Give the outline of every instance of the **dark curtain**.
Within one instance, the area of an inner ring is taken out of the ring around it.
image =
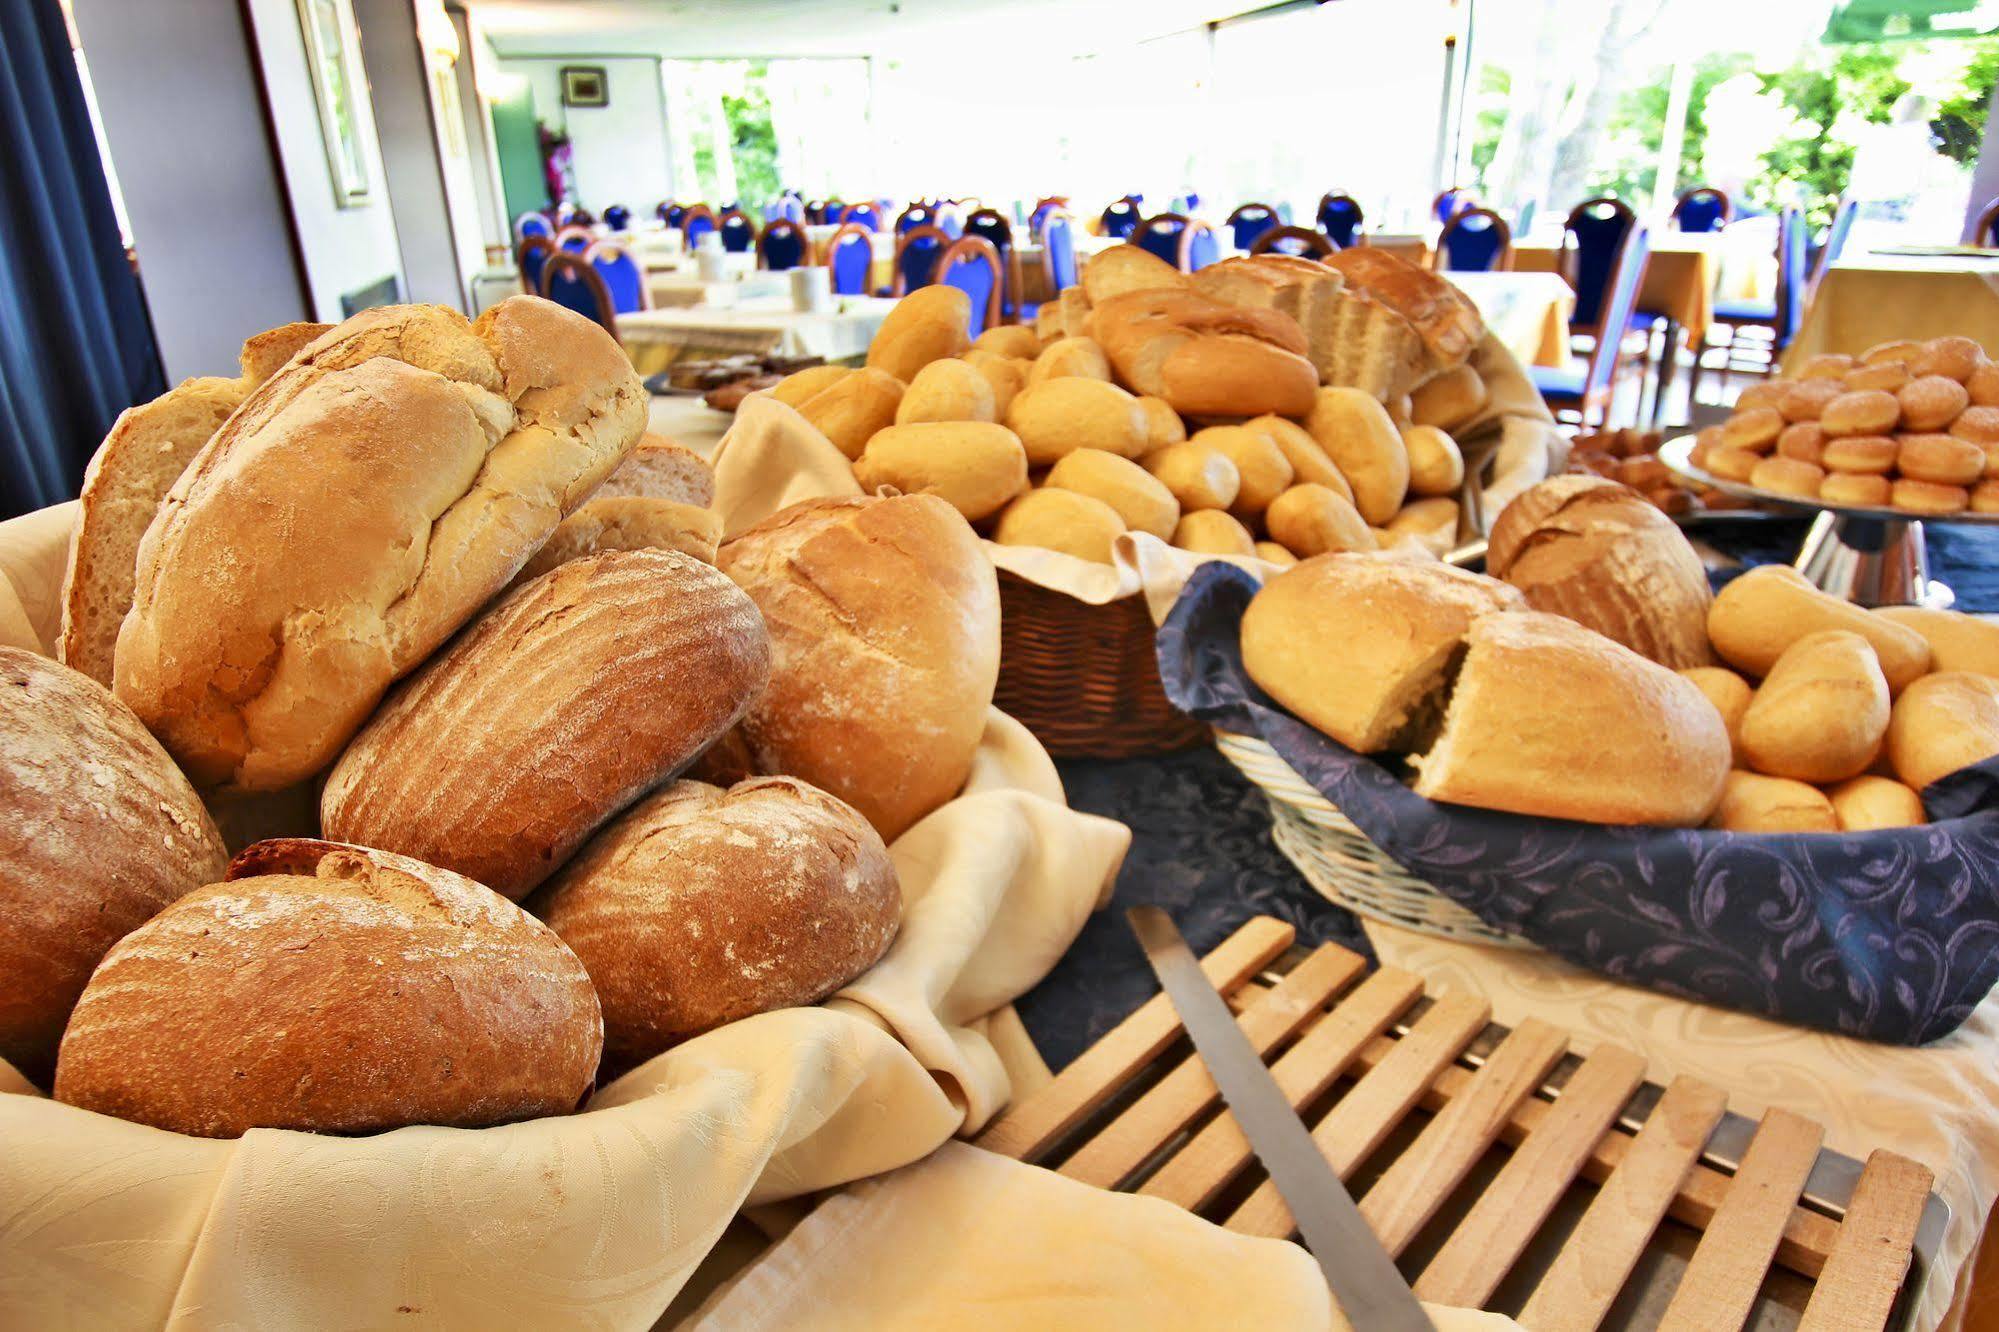
[[[7,0],[0,4],[0,252],[7,257],[0,264],[0,518],[58,502],[76,495],[87,461],[121,410],[165,391],[164,373],[138,281],[127,263],[59,0]]]

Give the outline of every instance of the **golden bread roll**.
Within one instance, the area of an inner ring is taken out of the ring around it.
[[[985,329],[972,343],[973,348],[1007,358],[1016,358],[1033,361],[1042,351],[1041,340],[1033,330],[1023,326],[1002,324]]]
[[[1120,295],[1163,288],[1187,289],[1190,281],[1188,275],[1138,245],[1128,243],[1103,249],[1083,262],[1079,276],[1081,291],[1093,307]]]
[[[1897,395],[1879,390],[1866,390],[1841,394],[1826,404],[1818,419],[1828,438],[1887,435],[1895,429],[1901,417],[1901,405]]]
[[[985,352],[975,347],[963,356],[964,363],[972,366],[985,380],[993,395],[994,411],[992,419],[997,422],[1004,420],[1013,400],[1025,385],[1031,362]]]
[[[1723,446],[1710,450],[1705,460],[1705,467],[1708,472],[1723,479],[1747,483],[1757,467],[1763,459],[1762,454],[1745,449]]]
[[[1387,398],[1384,403],[1392,420],[1399,431],[1413,423],[1413,399],[1408,393]]]
[[[1245,427],[1265,433],[1277,445],[1291,465],[1297,482],[1323,485],[1340,494],[1351,503],[1353,499],[1351,486],[1324,450],[1302,426],[1285,418],[1265,414],[1246,421]]]
[[[1894,507],[1922,514],[1945,515],[1963,511],[1969,505],[1969,491],[1965,486],[1939,484],[1908,478],[1894,480],[1891,491],[1891,502]]]
[[[1409,492],[1417,496],[1430,497],[1455,495],[1462,485],[1465,471],[1463,457],[1455,441],[1439,427],[1412,425],[1402,431],[1401,436],[1409,464]]]
[[[930,422],[993,422],[997,419],[995,395],[990,383],[978,369],[964,360],[948,358],[934,361],[922,368],[910,382],[898,405],[894,419],[896,425]]]
[[[1885,476],[1893,469],[1899,450],[1897,442],[1891,436],[1876,434],[1826,438],[1821,455],[1821,464],[1828,472],[1880,476]]]
[[[1295,566],[1299,562],[1298,557],[1280,544],[1270,541],[1260,541],[1255,543],[1255,553],[1257,557],[1283,568]]]
[[[795,409],[800,408],[813,397],[854,372],[850,367],[829,364],[811,367],[786,376],[770,389],[771,396]]]
[[[1852,369],[1856,362],[1853,356],[1841,353],[1819,353],[1807,359],[1796,376],[1801,381],[1839,381]]]
[[[1986,452],[1977,444],[1945,434],[1927,433],[1908,433],[1898,437],[1897,471],[1902,477],[1949,486],[1968,486],[1981,478],[1986,465]]]
[[[1824,429],[1815,421],[1793,423],[1780,434],[1776,447],[1776,455],[1822,466],[1822,456],[1825,442]]]
[[[1786,386],[1778,404],[1778,410],[1786,421],[1792,423],[1817,421],[1828,404],[1847,390],[1838,380],[1820,378],[1802,380]]]
[[[1253,416],[1267,412],[1296,417],[1308,411],[1320,374],[1305,354],[1311,349],[1297,321],[1275,309],[1230,305],[1188,290],[1156,289],[1130,292],[1096,304],[1092,316],[1093,330],[1122,383],[1141,393],[1162,397],[1184,416]]]
[[[1774,409],[1780,402],[1787,385],[1781,381],[1765,380],[1753,384],[1741,390],[1734,405],[1734,411],[1738,414],[1766,407]]]
[[[1216,449],[1188,442],[1174,445],[1146,454],[1141,464],[1165,485],[1184,511],[1226,509],[1234,503],[1241,484],[1240,474],[1233,461]]]
[[[887,371],[870,367],[843,377],[809,399],[797,410],[850,460],[858,458],[869,439],[878,431],[893,424],[906,388],[904,381]]]
[[[1030,386],[1054,378],[1074,376],[1109,381],[1111,377],[1110,366],[1102,348],[1093,340],[1085,337],[1065,337],[1051,344],[1039,353],[1028,372],[1027,382]]]
[[[1486,406],[1490,394],[1484,381],[1468,363],[1442,372],[1418,387],[1411,395],[1408,419],[1414,425],[1435,427],[1448,432],[1459,428],[1477,416]]]
[[[1851,832],[1924,825],[1928,818],[1918,793],[1903,783],[1884,776],[1868,774],[1855,777],[1826,791],[1841,830]]]
[[[1955,379],[1941,375],[1930,374],[1914,377],[1897,391],[1896,396],[1901,408],[1901,429],[1905,432],[1922,432],[1942,429],[1955,419],[1969,404],[1969,395],[1962,383]]]
[[[1810,634],[1833,628],[1858,633],[1872,645],[1891,693],[1898,694],[1930,668],[1930,649],[1919,633],[1817,589],[1798,570],[1782,565],[1763,565],[1738,576],[1717,594],[1708,615],[1708,630],[1714,649],[1727,663],[1755,678],[1765,677],[1790,645]]]
[[[1813,463],[1789,457],[1768,457],[1760,460],[1750,474],[1749,484],[1771,492],[1815,499],[1825,475],[1824,469]]]
[[[1829,472],[1820,483],[1819,496],[1821,501],[1836,504],[1877,507],[1886,506],[1892,498],[1892,484],[1886,476],[1852,473]]]
[[[1180,519],[1180,505],[1166,485],[1130,459],[1096,449],[1081,449],[1067,455],[1051,469],[1042,483],[1045,487],[1069,490],[1101,501],[1117,512],[1126,529],[1148,533],[1169,541]]]
[[[894,425],[875,433],[854,465],[854,476],[866,494],[888,486],[904,493],[929,493],[942,498],[967,519],[974,522],[993,514],[1028,488],[1027,458],[1019,438],[1005,427],[987,422],[938,421]],[[935,362],[918,375],[919,380],[940,364],[963,364],[958,362]]]
[[[1695,684],[1715,707],[1722,718],[1730,739],[1732,751],[1739,761],[1741,753],[1740,734],[1741,721],[1751,702],[1754,691],[1748,682],[1734,671],[1721,667],[1702,666],[1683,669],[1678,673]]]
[[[1250,520],[1261,514],[1275,498],[1292,484],[1295,472],[1283,452],[1269,434],[1243,426],[1211,426],[1196,432],[1189,440],[1190,445],[1212,449],[1226,457],[1235,465],[1239,478],[1238,492],[1228,511],[1240,520]]]
[[[1184,513],[1174,532],[1171,545],[1192,552],[1227,555],[1255,556],[1256,544],[1246,527],[1224,511],[1203,509]]]
[[[1964,382],[1972,405],[1987,407],[1999,406],[1999,364],[1988,361],[1976,368]]]
[[[1999,512],[1999,480],[1990,477],[1980,482],[1971,492],[1969,500],[1969,508],[1976,512],[1986,513]]]
[[[1908,364],[1922,354],[1923,344],[1914,340],[1898,339],[1875,344],[1861,353],[1858,358],[1861,365],[1866,366],[1885,364]]]
[[[1460,514],[1458,501],[1445,497],[1433,497],[1412,502],[1399,511],[1385,529],[1398,536],[1413,536],[1433,555],[1442,559],[1456,543]]]
[[[1111,564],[1114,539],[1128,529],[1117,511],[1102,500],[1067,489],[1042,488],[1020,495],[1004,509],[993,532],[993,540],[1002,545],[1046,548],[1097,563]]]
[[[1722,442],[1725,447],[1757,453],[1766,453],[1770,451],[1787,423],[1785,418],[1776,406],[1760,406],[1738,411],[1722,426]]]
[[[1983,674],[1953,671],[1932,673],[1910,685],[1895,702],[1887,734],[1887,754],[1896,776],[1919,792],[1942,777],[1999,753],[1999,680]]]
[[[1721,798],[1707,826],[1725,831],[1743,833],[1807,833],[1839,831],[1839,823],[1830,800],[1818,789],[1803,782],[1737,770],[1729,772]]]
[[[869,346],[866,367],[886,372],[907,385],[923,367],[939,359],[959,356],[971,346],[969,331],[971,305],[969,296],[962,290],[940,282],[919,289],[901,298],[887,314]]]
[[[1896,393],[1912,379],[1905,362],[1889,361],[1873,365],[1859,367],[1846,376],[1844,381],[1846,388],[1853,391],[1878,390]]]
[[[1749,767],[1761,773],[1825,785],[1864,772],[1875,756],[1888,727],[1890,704],[1888,686],[1869,641],[1847,630],[1829,630],[1804,635],[1785,650],[1756,691],[1739,727],[1740,747]]]
[[[1944,336],[1925,342],[1909,362],[1911,373],[1918,378],[1931,375],[1942,376],[1962,384],[1982,365],[1988,362],[1981,344],[1970,338],[1961,336]]]
[[[1137,398],[1114,384],[1092,378],[1062,377],[1027,386],[1016,396],[1008,411],[1006,423],[1020,437],[1032,467],[1050,466],[1078,448],[1094,448],[1135,459],[1147,451],[1148,436],[1146,415]]]
[[[589,500],[560,524],[547,543],[525,564],[509,586],[510,590],[548,573],[561,564],[605,551],[643,549],[673,550],[714,565],[721,534],[721,518],[713,511],[671,501],[641,496],[616,496]]]
[[[1333,552],[1374,550],[1378,546],[1368,526],[1351,503],[1329,487],[1312,483],[1291,486],[1271,501],[1264,514],[1265,527],[1272,538],[1302,558]]]
[[[1999,624],[1981,617],[1948,610],[1940,610],[1914,606],[1877,607],[1871,614],[1914,630],[1924,638],[1931,648],[1930,670],[1940,672],[1968,672],[1999,677]]]
[[[1146,452],[1151,452],[1186,441],[1187,433],[1182,418],[1165,399],[1152,396],[1140,396],[1138,400],[1146,421]]]
[[[1372,526],[1384,524],[1400,509],[1409,489],[1410,457],[1392,419],[1379,401],[1355,388],[1327,387],[1320,389],[1304,425],[1348,481],[1357,508]]]
[[[1953,436],[1987,448],[1999,444],[1999,407],[1983,406],[1968,406],[1951,422],[1948,433]]]

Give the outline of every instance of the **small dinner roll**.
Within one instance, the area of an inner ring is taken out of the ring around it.
[[[1846,376],[1844,382],[1847,389],[1852,391],[1875,390],[1897,392],[1912,379],[1905,362],[1890,361],[1875,365],[1858,367]]]
[[[769,390],[771,396],[796,409],[821,391],[854,372],[848,367],[837,365],[820,365],[801,370],[785,377]]]
[[[1061,376],[1026,385],[1010,404],[1005,423],[1020,437],[1032,466],[1049,466],[1079,448],[1096,448],[1134,459],[1147,451],[1147,422],[1136,397],[1114,384],[1087,376]]]
[[[1893,431],[1900,419],[1901,405],[1896,395],[1881,390],[1867,390],[1841,394],[1826,404],[1819,418],[1822,427],[1828,437],[1840,437],[1885,435]]]
[[[983,331],[973,342],[973,348],[1009,358],[1017,358],[1033,361],[1041,352],[1040,339],[1032,329],[1023,325],[996,325]]]
[[[1045,487],[1065,489],[1100,500],[1116,511],[1128,530],[1147,532],[1163,540],[1169,540],[1180,518],[1180,506],[1167,486],[1134,461],[1101,450],[1085,449],[1075,451],[1056,463],[1042,483]]]
[[[1874,759],[1890,722],[1890,693],[1880,662],[1869,640],[1856,632],[1833,629],[1804,634],[1783,651],[1759,686],[1742,718],[1738,737],[1747,766],[1767,775],[1819,783],[1842,781],[1863,772]]]
[[[1965,671],[1999,678],[1999,623],[1976,615],[1908,605],[1876,608],[1871,614],[1906,626],[1921,635],[1931,647],[1931,670],[1936,671]]]
[[[1109,381],[1111,377],[1109,362],[1102,348],[1092,339],[1080,337],[1066,337],[1057,340],[1039,353],[1028,373],[1028,384],[1032,386],[1053,378],[1078,377]]]
[[[903,423],[882,429],[871,438],[853,468],[856,480],[869,495],[886,485],[904,493],[934,493],[958,510],[967,520],[976,522],[994,513],[1028,488],[1027,457],[1014,432],[993,423],[962,421]],[[955,362],[935,361],[918,373],[918,382],[938,366]]]
[[[1776,408],[1788,384],[1772,380],[1764,380],[1751,385],[1740,392],[1734,405],[1734,410],[1737,414],[1765,407]]]
[[[1903,783],[1880,775],[1864,774],[1830,787],[1827,793],[1842,831],[1853,832],[1922,825],[1928,820],[1918,792]]]
[[[1964,486],[1934,483],[1901,477],[1893,482],[1891,493],[1891,503],[1893,507],[1927,515],[1945,515],[1964,511],[1969,506],[1969,490]]]
[[[1892,498],[1892,484],[1885,475],[1830,472],[1821,481],[1818,498],[1823,502],[1835,504],[1875,507],[1887,506]]]
[[[1003,421],[1014,399],[1025,385],[1031,361],[1003,356],[974,347],[966,352],[961,359],[976,369],[987,382],[994,395],[994,421]]]
[[[1901,427],[1904,431],[1919,432],[1938,430],[1951,423],[1969,404],[1969,395],[1962,382],[1940,375],[1923,375],[1911,379],[1895,395],[1901,406]]]
[[[1988,479],[1981,482],[1972,490],[1968,506],[1975,512],[1988,513],[1999,512],[1999,479]]]
[[[948,358],[931,362],[918,371],[903,394],[894,416],[897,425],[931,422],[994,422],[996,418],[995,396],[991,385],[978,369],[964,360]]]
[[[1855,357],[1842,353],[1820,353],[1807,359],[1796,377],[1803,381],[1839,380],[1855,365]]]
[[[1256,517],[1294,481],[1294,470],[1282,451],[1268,434],[1243,426],[1211,426],[1196,432],[1189,440],[1190,444],[1214,449],[1235,464],[1240,480],[1235,501],[1228,507],[1231,514],[1243,521]]]
[[[1951,671],[1931,673],[1912,683],[1895,703],[1887,735],[1887,753],[1896,777],[1917,791],[1961,768],[1999,753],[1999,680],[1981,674]]]
[[[1785,420],[1792,423],[1817,421],[1826,405],[1847,391],[1838,379],[1818,378],[1803,380],[1787,385],[1778,402],[1778,410]]]
[[[1964,381],[1971,403],[1978,406],[1999,406],[1999,363],[1988,361],[1976,368],[1968,378]]]
[[[1333,552],[1375,550],[1378,544],[1353,504],[1326,486],[1308,483],[1292,486],[1273,499],[1264,514],[1265,525],[1271,537],[1302,558]]]
[[[1282,568],[1287,568],[1297,564],[1298,558],[1283,546],[1273,541],[1260,541],[1255,543],[1255,552],[1256,556]]]
[[[1971,405],[1965,408],[1950,424],[1948,431],[1950,435],[1986,447],[1999,446],[1999,407]]]
[[[1886,435],[1866,434],[1827,439],[1821,454],[1821,463],[1828,471],[1877,475],[1884,475],[1893,469],[1899,446],[1894,439]]]
[[[1265,414],[1244,422],[1246,428],[1257,430],[1269,436],[1292,466],[1295,482],[1325,485],[1352,503],[1353,495],[1347,480],[1323,449],[1302,426],[1286,418]]]
[[[1214,448],[1189,442],[1173,445],[1147,454],[1141,461],[1142,466],[1165,485],[1184,511],[1227,509],[1234,501],[1240,487],[1240,473],[1232,461]]]
[[[868,440],[879,430],[892,424],[906,388],[904,382],[884,369],[868,367],[839,378],[804,402],[797,410],[849,459],[858,458]]]
[[[1875,344],[1861,353],[1858,358],[1861,365],[1868,366],[1883,364],[1906,364],[1914,360],[1922,353],[1923,343],[1914,340],[1898,339]]]
[[[1776,406],[1756,406],[1745,411],[1739,410],[1723,426],[1722,440],[1726,447],[1760,453],[1769,452],[1787,423],[1785,418]]]
[[[1719,447],[1709,453],[1705,461],[1706,470],[1719,478],[1747,483],[1755,469],[1764,460],[1761,454],[1733,447]]]
[[[1680,670],[1679,674],[1695,684],[1716,708],[1725,725],[1737,763],[1741,764],[1740,723],[1753,697],[1753,688],[1740,674],[1723,667],[1693,667]]]
[[[1145,415],[1148,453],[1175,444],[1185,442],[1187,435],[1184,422],[1175,409],[1165,399],[1144,394],[1137,399]]]
[[[1802,421],[1786,427],[1779,437],[1776,446],[1778,456],[1821,465],[1825,437],[1822,427],[1815,421]]]
[[[1412,501],[1395,515],[1384,530],[1395,538],[1414,538],[1432,555],[1440,558],[1449,553],[1456,543],[1460,515],[1458,502],[1453,498],[1434,497]],[[1393,543],[1382,541],[1384,547]]]
[[[1343,474],[1354,494],[1356,506],[1372,526],[1384,523],[1402,506],[1409,484],[1409,456],[1392,418],[1382,404],[1363,391],[1348,387],[1321,387],[1304,426]]]
[[[1481,376],[1468,364],[1461,364],[1432,377],[1411,393],[1409,419],[1416,426],[1433,426],[1449,432],[1473,419],[1488,403],[1489,391]]]
[[[1988,360],[1981,345],[1971,338],[1960,336],[1946,336],[1933,339],[1923,344],[1920,352],[1910,360],[1911,375],[1918,377],[1937,375],[1946,377],[1961,384]]]
[[[1769,457],[1760,460],[1750,475],[1750,484],[1767,491],[1804,498],[1816,498],[1825,473],[1823,468],[1814,463],[1787,457]]]
[[[1412,425],[1401,432],[1409,463],[1409,491],[1415,495],[1428,497],[1455,495],[1464,481],[1464,460],[1453,438],[1438,427]]]
[[[1126,528],[1116,511],[1102,501],[1069,490],[1044,488],[1030,491],[1017,497],[1001,513],[992,539],[1001,545],[1041,547],[1102,564],[1112,563],[1112,544]]]
[[[1987,460],[1986,451],[1977,444],[1946,434],[1920,433],[1899,435],[1896,469],[1902,477],[1951,486],[1970,486],[1984,474]]]
[[[1838,821],[1830,801],[1819,789],[1803,782],[1734,769],[1727,775],[1721,799],[1707,826],[1724,831],[1743,833],[1806,833],[1839,831]]]
[[[1247,529],[1227,513],[1219,510],[1205,509],[1184,514],[1174,532],[1171,545],[1186,550],[1201,553],[1248,556],[1257,555],[1256,544]]]

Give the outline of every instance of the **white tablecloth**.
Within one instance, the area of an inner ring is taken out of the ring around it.
[[[789,299],[742,301],[732,306],[649,310],[618,316],[618,334],[641,373],[652,373],[686,352],[722,355],[743,352],[822,357],[831,362],[864,356],[873,336],[895,301],[868,297],[837,297],[835,308],[823,313],[803,313],[792,308]]]

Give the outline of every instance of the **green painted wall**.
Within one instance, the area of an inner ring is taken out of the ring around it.
[[[507,216],[510,222],[525,212],[545,209],[549,203],[543,174],[533,92],[523,79],[521,89],[514,96],[493,103],[492,118],[496,153],[500,169]]]

